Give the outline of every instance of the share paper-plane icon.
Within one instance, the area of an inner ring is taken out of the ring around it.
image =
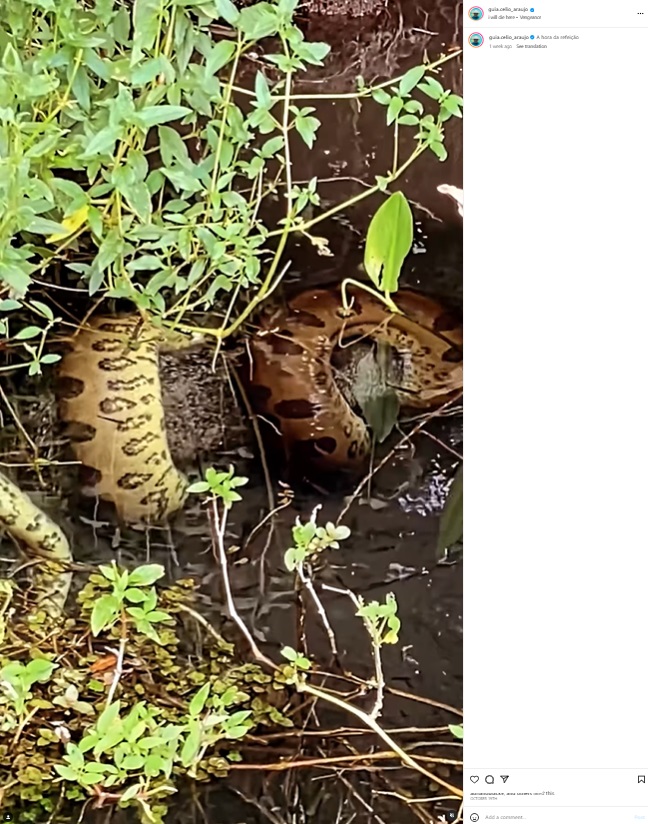
[[[504,782],[505,784],[509,777],[509,775],[500,775],[501,780],[502,778],[503,784]]]

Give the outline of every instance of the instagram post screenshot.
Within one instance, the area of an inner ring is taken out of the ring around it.
[[[451,0],[1,0],[0,15],[0,820],[14,822],[140,822],[144,824],[459,821],[463,814],[463,467],[463,9]]]
[[[648,6],[571,0],[522,6],[476,5],[449,0],[0,0],[0,820],[28,824],[428,824],[511,821],[539,824],[605,824],[648,820],[648,726],[644,669],[648,564],[644,533],[647,432],[645,254],[648,178],[644,97]]]

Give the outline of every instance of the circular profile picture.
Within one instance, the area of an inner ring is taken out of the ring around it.
[[[476,32],[470,34],[468,39],[470,46],[477,48],[482,46],[484,41],[483,34]]]
[[[468,15],[471,20],[476,21],[480,20],[484,17],[484,12],[482,8],[477,6],[474,6],[469,9]]]

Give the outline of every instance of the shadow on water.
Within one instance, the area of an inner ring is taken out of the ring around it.
[[[332,551],[318,581],[349,588],[370,601],[395,593],[403,626],[398,644],[386,650],[384,666],[390,688],[419,698],[388,693],[382,720],[386,728],[424,728],[408,740],[438,741],[438,729],[459,721],[457,715],[441,705],[462,706],[462,563],[436,564],[438,517],[457,458],[439,442],[461,452],[461,427],[459,418],[438,419],[429,434],[404,445],[374,480],[367,505],[353,504],[343,521],[353,532],[340,550]],[[457,808],[456,801],[427,806],[392,804],[399,779],[394,770],[333,772],[313,771],[238,773],[174,804],[167,823],[208,822],[215,824],[380,821],[435,821],[446,810]],[[400,0],[368,17],[312,16],[305,20],[306,37],[331,43],[333,50],[324,68],[310,72],[297,93],[343,93],[352,89],[358,74],[368,83],[400,74],[415,64],[460,46],[461,3]],[[346,502],[343,495],[298,490],[292,505],[280,513],[272,540],[266,544],[267,532],[244,544],[269,504],[263,477],[255,463],[234,455],[238,473],[252,478],[243,501],[234,508],[230,526],[231,542],[245,547],[232,564],[232,580],[240,613],[268,654],[278,661],[281,646],[298,644],[293,587],[282,561],[296,515],[306,521],[316,504],[323,503],[320,521],[336,520]],[[440,183],[462,187],[462,122],[453,119],[446,130],[447,162],[441,163],[430,153],[422,157],[394,188],[401,188],[414,205],[417,241],[406,272],[407,284],[460,305],[462,292],[462,225],[453,202],[436,191]],[[292,153],[295,171],[303,181],[316,176],[322,182],[322,208],[360,193],[364,184],[391,167],[394,149],[384,125],[385,109],[370,102],[362,106],[345,99],[322,102],[317,113],[322,123],[313,151],[296,144]],[[114,558],[127,564],[141,563],[145,556],[165,565],[173,578],[192,576],[203,581],[206,616],[221,624],[224,610],[219,575],[212,557],[206,513],[194,502],[174,525],[173,532],[123,533],[115,539],[114,527],[93,528],[72,513],[76,555],[82,561]],[[368,223],[381,198],[373,197],[318,226],[317,234],[329,238],[332,257],[321,257],[308,241],[293,242],[286,255],[292,262],[288,285],[330,283],[354,274],[362,260],[362,245]],[[364,679],[372,675],[372,660],[367,637],[348,597],[332,594],[324,601],[345,669]],[[313,615],[307,617],[309,651],[324,667],[329,659],[329,641]],[[446,63],[439,78],[445,87],[462,94],[461,57]],[[133,811],[86,810],[83,821],[130,822],[138,819]],[[331,728],[349,725],[349,717],[319,708],[310,725]],[[446,734],[435,752],[450,761],[461,756]],[[457,768],[433,766],[455,785],[462,783]],[[316,757],[326,741],[317,738],[300,752]],[[433,796],[438,788],[413,784],[411,793]],[[365,736],[357,747],[363,751],[376,744]],[[263,593],[259,581],[262,554],[265,574]],[[371,694],[357,703],[370,708]]]

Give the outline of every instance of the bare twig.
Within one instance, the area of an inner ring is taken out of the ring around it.
[[[221,567],[223,582],[225,590],[227,607],[231,618],[237,625],[245,637],[255,658],[274,669],[278,667],[261,652],[244,622],[239,615],[233,598],[229,579],[225,543],[225,533],[227,517],[227,508],[223,508],[222,516],[219,512],[217,500],[212,497],[210,512],[210,522],[212,534],[215,543],[214,550]]]

